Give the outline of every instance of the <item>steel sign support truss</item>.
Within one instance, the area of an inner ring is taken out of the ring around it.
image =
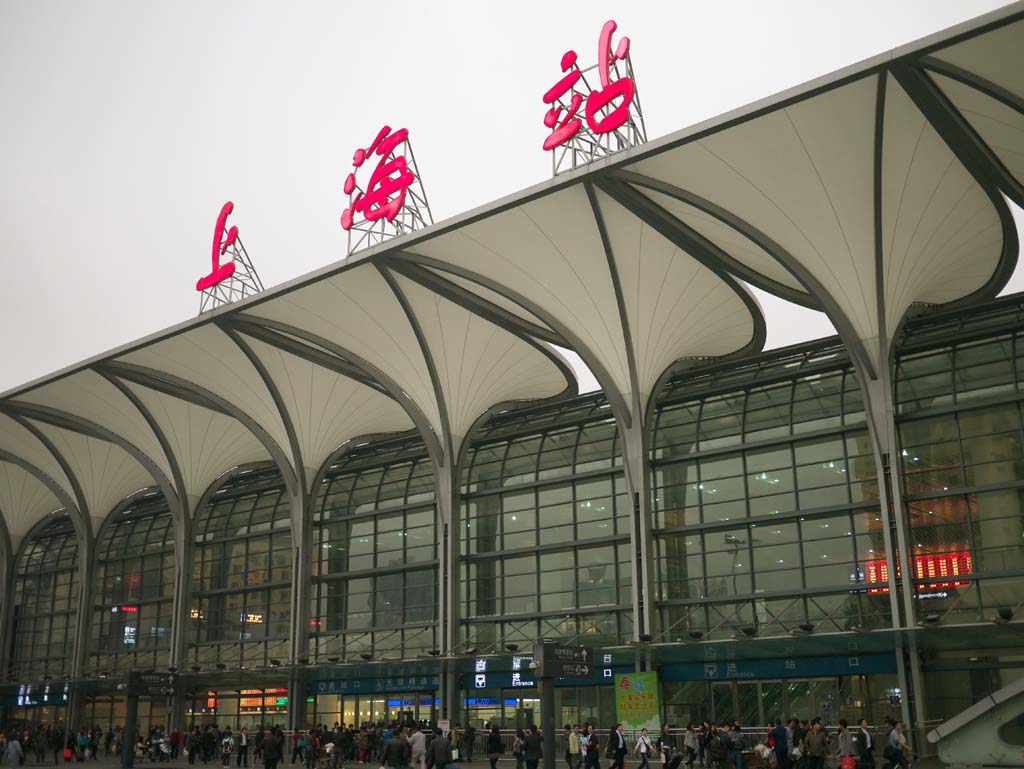
[[[415,177],[405,190],[405,200],[392,220],[384,216],[369,221],[363,217],[354,217],[351,226],[348,230],[348,256],[358,251],[410,233],[433,224],[434,222],[410,142],[407,138],[391,152],[392,156],[405,156],[409,172]]]
[[[227,251],[235,265],[233,273],[228,277],[202,290],[200,298],[200,314],[264,291],[264,287],[240,239],[236,238]]]
[[[646,143],[647,139],[638,88],[633,95],[627,119],[620,127],[606,133],[597,134],[589,130],[585,118],[580,130],[562,144],[552,150],[552,176],[574,169],[626,149]],[[570,113],[573,97],[580,97],[582,105],[586,104],[588,96],[595,90],[588,79],[598,78],[598,65],[598,63],[580,71],[581,75],[574,85],[553,103],[551,107],[561,107],[564,113]],[[636,82],[630,57],[627,53],[626,58],[609,63],[609,77],[614,80],[626,78]]]

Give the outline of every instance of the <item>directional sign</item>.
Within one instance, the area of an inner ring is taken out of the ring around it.
[[[587,663],[581,663],[557,661],[545,663],[544,669],[545,675],[550,675],[557,678],[589,678],[593,670],[592,666]]]
[[[578,646],[560,646],[550,643],[536,643],[534,649],[534,661],[537,665],[535,672],[538,677],[579,678],[589,678],[593,671],[594,650],[590,647]]]
[[[168,696],[175,694],[177,683],[177,675],[170,673],[142,672],[130,672],[128,678],[128,685],[129,693],[138,696]]]

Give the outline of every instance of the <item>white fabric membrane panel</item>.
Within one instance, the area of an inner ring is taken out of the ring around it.
[[[84,370],[38,388],[18,397],[18,401],[54,408],[75,415],[99,425],[122,437],[142,452],[162,470],[167,478],[171,478],[170,465],[155,435],[142,415],[125,395],[101,375],[91,370]]]
[[[972,73],[1019,96],[1024,96],[1024,19],[1005,26],[990,30],[949,47],[929,54],[933,57]]]
[[[770,254],[743,234],[715,217],[667,194],[634,184],[635,189],[666,210],[679,220],[690,227],[737,261],[769,279],[801,293],[807,293],[797,279]]]
[[[271,395],[256,369],[237,345],[222,331],[213,324],[205,324],[180,335],[160,341],[124,356],[120,360],[171,374],[214,393],[250,417],[265,430],[283,451],[287,451],[289,443],[283,422]]]
[[[606,194],[598,191],[598,204],[607,229],[611,249],[619,275],[631,336],[631,344],[636,356],[641,405],[645,405],[658,379],[673,363],[682,358],[722,356],[738,351],[752,340],[754,328],[750,310],[732,287]]]
[[[443,433],[428,369],[416,336],[400,303],[375,266],[366,263],[254,307],[245,314],[292,325],[336,344],[365,360],[395,382],[425,415],[438,436]]]
[[[813,275],[846,313],[862,340],[877,337],[873,228],[873,166],[875,101],[878,78],[872,75],[636,163],[629,169],[693,192],[726,209],[775,240]],[[746,250],[731,254],[754,270],[764,267],[759,254],[756,262],[748,261],[752,255]]]
[[[49,451],[31,432],[9,416],[0,413],[0,448],[22,459],[48,475],[73,499],[72,487],[66,475],[57,460]]]
[[[33,420],[33,424],[53,443],[56,449],[64,458],[81,487],[92,523],[92,529],[95,534],[106,517],[117,505],[133,492],[155,486],[155,480],[143,465],[126,451],[116,444]]]
[[[905,313],[913,302],[943,303],[959,299],[983,287],[998,267],[1003,245],[1001,221],[991,200],[897,83],[890,78],[886,88],[885,127],[882,154],[882,240],[884,264],[887,333],[891,339]]]
[[[338,447],[353,438],[371,433],[384,433],[410,430],[415,426],[402,407],[392,398],[364,384],[246,335],[245,340],[259,357],[276,385],[294,426],[302,456],[307,486],[312,482],[317,472]]]
[[[575,185],[463,226],[416,245],[415,252],[466,269],[506,287],[519,296],[527,297],[579,339],[586,349],[577,351],[586,361],[591,354],[608,372],[613,382],[602,384],[626,393],[630,388],[624,337],[607,259],[589,200],[582,185]]]
[[[3,517],[12,540],[12,551],[16,552],[23,538],[32,527],[47,514],[64,506],[44,483],[20,466],[8,462],[0,461],[0,513]]]
[[[424,336],[435,366],[447,408],[454,449],[458,451],[462,441],[475,420],[489,408],[504,401],[541,399],[561,394],[567,386],[566,378],[553,361],[530,343],[401,275],[394,277],[411,308]]]
[[[504,296],[480,284],[450,272],[430,269],[441,278],[457,285],[471,293],[523,320],[536,326],[552,331],[546,323],[535,315]]]
[[[128,386],[151,414],[163,433],[178,464],[188,498],[187,505],[190,514],[194,513],[198,501],[215,479],[232,468],[246,463],[267,461],[271,456],[258,438],[240,422],[234,418],[182,399],[130,382]]]
[[[989,96],[958,81],[931,71],[927,73],[955,107],[1012,175],[1019,181],[1024,180],[1024,114]]]

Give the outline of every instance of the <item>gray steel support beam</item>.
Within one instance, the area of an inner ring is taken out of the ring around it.
[[[0,510],[0,680],[5,679],[10,665],[10,653],[13,642],[12,634],[15,599],[14,591],[16,586],[15,575],[15,565],[16,561],[8,531]]]
[[[307,678],[301,660],[309,661],[309,627],[311,612],[312,562],[312,526],[309,511],[309,496],[304,491],[290,495],[290,510],[292,529],[292,581],[290,615],[290,639],[289,656],[292,666],[289,683],[289,724],[292,729],[308,729],[306,721],[306,692]]]
[[[627,428],[620,423],[619,428],[622,436],[626,483],[630,507],[630,559],[632,574],[632,590],[634,610],[633,639],[638,642],[641,635],[656,635],[657,616],[654,610],[653,539],[651,531],[651,484],[649,432],[639,416]]]

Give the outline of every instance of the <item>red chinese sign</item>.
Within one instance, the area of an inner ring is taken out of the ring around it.
[[[236,242],[238,235],[238,228],[233,226],[225,233],[226,218],[233,212],[233,202],[228,201],[223,206],[217,219],[214,232],[211,257],[212,263],[212,269],[210,273],[197,281],[196,290],[202,291],[230,277],[236,271],[234,262],[230,261],[223,265],[220,264],[220,257]]]
[[[389,126],[384,125],[368,149],[357,149],[353,157],[353,170],[345,180],[343,191],[350,196],[350,206],[345,209],[341,217],[341,225],[346,231],[352,228],[357,212],[369,223],[384,218],[391,223],[404,205],[407,189],[415,180],[415,175],[409,169],[407,159],[402,155],[392,156],[396,147],[408,139],[408,130],[403,128],[393,132]],[[379,157],[365,190],[360,190],[356,182],[355,169],[359,169],[373,153]]]
[[[914,556],[912,568],[915,579],[929,581],[919,586],[923,589],[939,589],[967,585],[970,581],[956,578],[972,573],[972,557],[968,551],[933,555]],[[885,560],[873,560],[866,563],[865,581],[870,584],[885,585],[868,589],[868,593],[886,593],[889,589],[887,584],[889,577],[888,566]]]
[[[543,141],[543,150],[550,150],[563,144],[577,134],[583,125],[578,114],[580,107],[584,106],[584,115],[591,131],[597,135],[614,131],[627,123],[635,92],[635,81],[628,76],[611,81],[611,67],[616,61],[625,60],[629,52],[630,41],[628,37],[622,38],[612,51],[612,36],[617,27],[616,21],[610,20],[604,24],[599,37],[598,50],[598,66],[601,88],[587,94],[585,105],[582,93],[572,92],[582,75],[577,63],[577,53],[569,49],[561,58],[561,68],[566,74],[542,96],[544,103],[551,105],[544,117],[544,124],[553,130]],[[566,95],[570,96],[568,106],[557,103]]]

